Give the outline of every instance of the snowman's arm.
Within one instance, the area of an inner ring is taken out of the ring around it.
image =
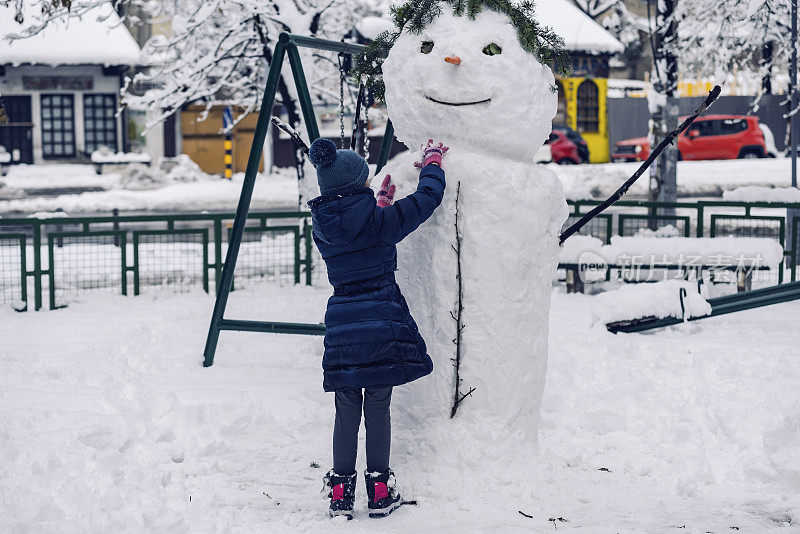
[[[394,244],[398,243],[417,228],[430,217],[441,202],[444,194],[445,184],[445,178],[444,171],[437,165],[430,164],[422,169],[417,190],[412,194],[402,199],[396,201],[393,205],[382,208],[376,206],[373,216],[373,221],[376,232],[383,242],[389,244]]]

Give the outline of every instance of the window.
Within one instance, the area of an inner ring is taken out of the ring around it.
[[[719,134],[716,130],[715,126],[718,121],[704,120],[706,121],[699,121],[695,122],[691,129],[699,131],[699,137],[704,137],[708,136],[719,135]]]
[[[556,80],[557,94],[557,112],[555,117],[553,123],[560,126],[565,126],[567,123],[567,105],[564,88],[562,83],[560,80]]]
[[[42,135],[43,158],[67,158],[75,156],[74,130],[73,95],[41,95]]]
[[[116,97],[112,94],[85,94],[84,99],[84,122],[86,153],[92,153],[100,147],[105,146],[115,151],[117,150],[117,122],[115,117],[116,107]]]
[[[725,119],[719,122],[720,131],[720,135],[730,135],[746,131],[748,127],[746,119]]]
[[[599,132],[599,91],[597,85],[591,80],[584,80],[577,89],[577,130],[580,132]]]

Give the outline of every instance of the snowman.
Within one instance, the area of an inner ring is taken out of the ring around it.
[[[561,185],[553,172],[532,163],[533,155],[548,137],[558,104],[553,73],[522,46],[516,29],[508,15],[485,8],[473,18],[454,14],[447,2],[419,33],[402,30],[382,65],[386,105],[398,139],[412,149],[394,158],[385,168],[396,187],[395,199],[415,191],[420,170],[413,163],[420,160],[419,148],[431,138],[451,147],[443,161],[447,184],[444,200],[432,217],[398,246],[398,281],[434,362],[433,376],[396,389],[395,419],[408,429],[397,434],[397,452],[448,459],[465,468],[502,463],[503,459],[529,457],[535,451],[541,401],[547,367],[550,294],[558,257],[558,236],[568,212]],[[456,379],[455,362],[460,329],[460,363]],[[494,455],[500,462],[488,462]]]

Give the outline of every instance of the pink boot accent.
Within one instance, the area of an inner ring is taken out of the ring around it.
[[[344,486],[342,483],[332,487],[332,501],[335,501],[343,499],[344,495]]]
[[[374,502],[378,502],[380,500],[389,496],[388,490],[386,484],[382,482],[376,482],[375,485]]]

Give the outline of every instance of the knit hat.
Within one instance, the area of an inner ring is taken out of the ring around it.
[[[330,139],[319,138],[311,144],[309,151],[309,159],[316,168],[321,195],[332,195],[348,193],[364,187],[369,175],[369,169],[365,160],[354,151],[342,149],[337,150],[335,145]]]

